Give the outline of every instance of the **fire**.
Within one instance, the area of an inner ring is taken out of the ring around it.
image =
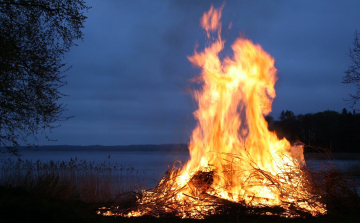
[[[208,12],[204,13],[200,21],[202,27],[206,31],[209,44],[202,52],[195,51],[193,56],[187,57],[194,66],[201,68],[201,74],[193,80],[201,84],[201,89],[193,91],[194,97],[198,104],[198,108],[194,113],[197,125],[192,134],[189,145],[191,159],[181,168],[176,166],[167,172],[156,188],[152,190],[143,192],[143,196],[138,201],[138,208],[120,216],[137,216],[154,213],[172,213],[183,218],[202,218],[206,215],[220,213],[226,202],[243,205],[250,208],[273,207],[282,207],[281,215],[289,217],[298,216],[299,211],[308,213],[314,216],[326,213],[325,205],[319,202],[309,189],[309,182],[302,168],[305,163],[301,145],[292,147],[286,139],[278,139],[275,133],[269,131],[264,116],[271,112],[272,102],[276,95],[274,85],[277,80],[274,59],[258,45],[247,39],[239,38],[232,44],[233,56],[220,60],[219,53],[223,50],[225,41],[221,39],[221,19],[222,8],[216,9],[212,6]],[[216,38],[210,38],[213,32],[217,32]],[[117,214],[107,211],[106,215]]]

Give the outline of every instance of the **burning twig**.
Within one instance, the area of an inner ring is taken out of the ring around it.
[[[226,43],[221,39],[221,9],[212,8],[202,16],[201,24],[210,37],[210,32],[218,31],[218,37],[202,52],[196,52],[188,58],[192,64],[201,68],[201,72],[197,80],[203,86],[195,92],[195,98],[198,102],[199,108],[194,113],[198,123],[190,139],[189,148],[191,158],[183,168],[178,167],[174,164],[166,173],[154,189],[147,191],[143,191],[142,196],[137,199],[138,206],[127,214],[112,212],[113,215],[128,216],[138,216],[142,215],[165,216],[170,214],[183,218],[203,218],[209,215],[229,212],[266,215],[270,214],[289,217],[310,216],[316,216],[328,213],[322,198],[323,191],[313,186],[318,182],[322,182],[321,178],[314,181],[308,181],[309,174],[304,168],[303,144],[292,145],[285,139],[278,139],[275,133],[268,130],[264,116],[270,112],[272,101],[275,96],[276,69],[274,65],[274,59],[258,45],[246,39],[238,38],[232,46],[234,53],[232,58],[226,57],[222,62],[218,56]],[[340,184],[335,190],[341,189]],[[333,193],[330,187],[328,192]]]

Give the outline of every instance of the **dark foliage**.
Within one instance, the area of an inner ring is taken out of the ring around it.
[[[347,67],[349,68],[345,71],[345,75],[343,78],[343,83],[347,84],[352,83],[356,85],[357,89],[355,94],[349,94],[350,98],[348,99],[347,100],[352,107],[354,107],[357,102],[360,98],[360,39],[360,33],[357,31],[355,31],[354,35],[353,48],[349,48],[349,55],[351,63],[352,64]]]
[[[0,132],[0,147],[5,148],[15,153],[14,147],[23,142],[29,145],[36,142],[36,135],[56,127],[53,123],[69,119],[61,114],[67,109],[65,105],[57,102],[64,95],[58,89],[66,84],[64,72],[69,69],[62,61],[64,55],[74,44],[74,40],[83,39],[82,30],[86,17],[83,12],[90,8],[82,0],[0,0],[0,7]],[[26,138],[31,135],[35,137],[35,141],[31,144]]]
[[[275,131],[279,138],[285,137],[288,140],[293,143],[298,140],[305,143],[305,152],[312,152],[316,151],[316,148],[320,148],[328,150],[332,152],[360,152],[360,114],[358,113],[348,111],[344,108],[341,113],[334,111],[329,111],[329,110],[312,114],[302,114],[295,116],[293,112],[289,111],[282,111],[279,117],[279,120],[274,121],[272,117],[265,118],[268,122],[270,130]]]

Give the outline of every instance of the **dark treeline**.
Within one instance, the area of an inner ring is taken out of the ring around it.
[[[329,150],[332,152],[360,152],[360,114],[358,113],[348,111],[344,108],[341,113],[327,110],[322,112],[296,115],[292,112],[287,110],[281,112],[278,120],[276,120],[270,116],[266,116],[266,119],[269,125],[269,130],[275,131],[279,138],[285,137],[292,143],[299,140],[305,144],[305,152],[310,152],[314,151],[319,147],[323,149]]]

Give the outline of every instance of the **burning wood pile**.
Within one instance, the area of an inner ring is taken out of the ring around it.
[[[315,216],[327,213],[325,205],[320,202],[320,196],[307,192],[312,190],[312,183],[308,181],[305,172],[291,167],[276,175],[255,166],[247,173],[238,171],[234,164],[229,163],[223,172],[219,173],[213,166],[208,166],[183,176],[181,166],[175,165],[167,171],[157,186],[153,189],[143,192],[138,198],[138,207],[131,209],[120,209],[117,207],[102,209],[99,213],[106,216],[116,216],[131,217],[149,215],[157,217],[176,216],[183,218],[190,218],[201,219],[207,216],[217,214],[223,214],[276,215],[283,217],[294,217]],[[239,192],[229,192],[234,185],[230,181],[224,186],[216,184],[222,178],[239,178],[243,184],[237,185]],[[234,160],[234,163],[241,164],[241,160]],[[268,196],[274,194],[278,195],[275,197]]]
[[[198,109],[193,113],[198,123],[193,132],[189,145],[191,159],[183,166],[179,162],[167,171],[157,186],[153,189],[143,192],[138,198],[136,207],[124,210],[117,208],[104,208],[99,210],[99,214],[123,216],[129,217],[146,215],[157,216],[177,216],[181,218],[191,218],[200,219],[210,215],[228,213],[238,213],[268,215],[275,215],[287,217],[314,216],[322,215],[327,213],[326,205],[322,203],[320,195],[309,180],[308,172],[304,169],[306,165],[303,155],[303,149],[302,145],[291,146],[286,139],[278,139],[275,133],[269,132],[264,116],[271,112],[272,99],[276,96],[274,86],[277,79],[274,64],[274,59],[259,46],[250,41],[239,37],[232,46],[234,54],[232,58],[228,57],[221,61],[218,55],[223,50],[225,41],[221,39],[221,25],[220,21],[222,10],[212,8],[201,17],[201,26],[207,31],[208,45],[203,52],[196,52],[188,58],[192,64],[201,68],[201,74],[193,80],[203,85],[200,90],[193,90],[194,97],[198,104]],[[210,38],[210,34],[217,33],[216,38]]]

